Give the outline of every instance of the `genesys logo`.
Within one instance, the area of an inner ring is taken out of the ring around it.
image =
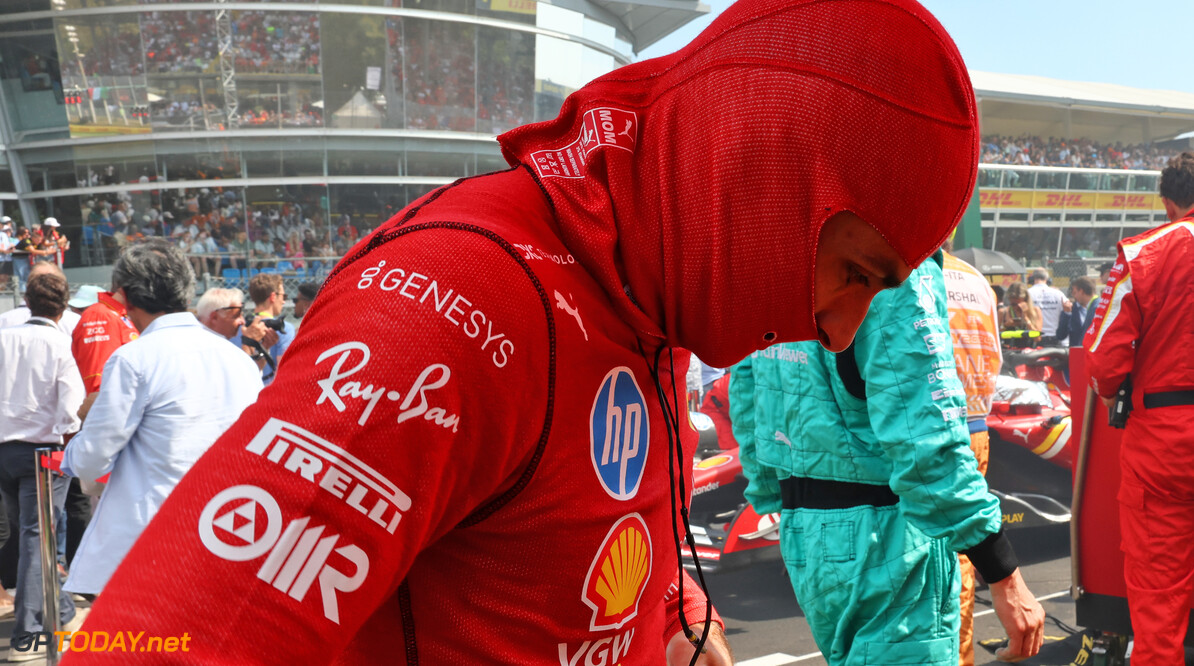
[[[320,391],[316,406],[329,403],[339,412],[344,413],[348,407],[346,399],[352,401],[355,408],[363,404],[363,408],[357,420],[358,425],[365,425],[382,399],[397,405],[396,422],[401,423],[411,419],[421,419],[457,433],[460,420],[459,414],[449,413],[444,407],[432,405],[436,392],[448,385],[453,371],[446,365],[437,363],[428,365],[415,377],[405,391],[393,390],[381,385],[367,384],[360,380],[344,381],[365,369],[372,355],[370,348],[363,342],[351,341],[336,345],[322,352],[315,361],[316,366],[326,363],[330,366],[327,376],[317,381]]]
[[[611,529],[599,548],[586,577],[582,601],[593,610],[590,630],[595,631],[619,629],[636,616],[642,592],[650,576],[652,565],[652,548],[648,531],[642,517],[637,513],[632,513],[619,520]]]
[[[332,532],[325,535],[326,525],[312,525],[309,516],[291,520],[284,528],[281,510],[273,496],[258,486],[240,485],[223,490],[210,500],[200,515],[197,527],[201,541],[210,552],[224,560],[246,562],[267,556],[257,572],[257,577],[297,601],[303,602],[314,583],[318,583],[324,617],[339,625],[338,597],[361,588],[369,572],[369,560],[365,552],[355,545],[341,542],[341,536]]]
[[[393,534],[404,513],[411,508],[411,499],[388,479],[344,449],[300,427],[272,417],[245,447],[248,451],[262,457],[303,478],[366,517],[373,523]]]
[[[649,426],[647,404],[632,372],[627,367],[617,367],[607,373],[596,395],[591,412],[591,459],[599,480],[608,494],[618,500],[629,500],[637,494],[648,454]]]

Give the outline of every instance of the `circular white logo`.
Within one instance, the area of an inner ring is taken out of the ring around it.
[[[268,492],[256,486],[240,485],[223,490],[210,500],[199,517],[198,531],[202,542],[209,551],[223,559],[233,561],[247,561],[267,553],[280,536],[282,529],[282,517],[279,505]],[[264,513],[265,523],[264,531],[258,529],[259,513]],[[226,540],[217,535],[216,528],[230,537]]]

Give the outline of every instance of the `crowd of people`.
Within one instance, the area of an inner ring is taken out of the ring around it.
[[[235,12],[231,27],[235,52],[234,61],[237,72],[281,74],[318,73],[320,64],[319,15],[315,13],[252,11]],[[149,73],[213,73],[219,65],[219,59],[214,12],[147,12],[140,18],[141,38]]]
[[[64,475],[53,475],[52,499],[58,534],[57,563],[66,576],[59,600],[59,629],[77,631],[88,611],[75,603],[94,599],[158,508],[188,469],[268,384],[295,334],[295,327],[280,317],[288,295],[278,275],[258,275],[248,285],[257,310],[250,318],[240,290],[212,288],[199,297],[193,313],[188,309],[195,296],[195,278],[183,253],[163,239],[131,247],[114,265],[110,292],[89,284],[76,288],[73,297],[62,270],[52,263],[38,264],[30,275],[23,306],[0,314],[0,442],[0,543],[0,616],[16,615],[9,661],[26,661],[43,657],[47,646],[33,637],[44,628],[40,559],[41,547],[33,451],[42,448],[62,450],[63,441],[70,442],[59,464]],[[293,294],[294,316],[301,318],[318,293],[315,283],[305,283]],[[93,516],[90,495],[101,497]]]
[[[1038,136],[1024,135],[1016,137],[989,135],[982,138],[981,162],[988,164],[1007,164],[1041,166],[1161,170],[1172,156],[1172,151],[1161,149],[1146,143],[1124,145],[1120,142],[1105,144],[1084,138],[1066,139],[1050,137],[1047,141]]]
[[[526,35],[483,32],[475,27],[431,20],[387,19],[388,61],[386,71],[390,79],[381,89],[403,98],[378,107],[400,126],[424,129],[500,132],[535,120],[535,69],[533,39]],[[145,83],[141,75],[216,74],[220,66],[214,12],[183,12],[149,11],[139,16],[137,24],[127,23],[118,36],[93,27],[89,40],[96,43],[78,58],[65,58],[61,64],[69,87],[86,87],[89,95],[102,88],[105,92],[93,98],[91,104],[107,104],[120,116],[120,107],[146,102],[146,96],[134,88]],[[232,31],[235,70],[239,74],[321,74],[321,33],[318,13],[254,11],[234,12]],[[271,103],[258,103],[251,87],[241,87],[241,125],[254,126],[318,127],[327,121],[316,97],[296,103],[288,99],[279,101],[273,88],[261,90]],[[169,92],[162,99],[148,98],[152,122],[174,127],[186,124],[221,125],[226,122],[215,92],[204,99],[196,92]]]
[[[151,206],[144,210],[134,208],[132,197],[123,193],[87,199],[82,203],[82,216],[105,256],[115,256],[126,247],[154,238],[166,238],[188,255],[197,275],[221,276],[224,269],[276,269],[280,264],[292,275],[321,275],[363,235],[372,231],[348,214],[340,214],[332,225],[326,222],[322,211],[294,202],[255,206],[245,204],[236,191],[214,187],[187,191],[181,196],[175,191],[162,191],[160,206]]]

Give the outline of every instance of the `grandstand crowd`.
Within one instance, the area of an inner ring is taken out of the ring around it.
[[[226,270],[263,269],[298,275],[319,276],[358,239],[373,230],[364,225],[364,218],[341,213],[334,224],[326,221],[322,210],[293,202],[256,206],[246,205],[236,190],[215,187],[186,191],[182,193],[162,191],[161,205],[138,210],[129,194],[122,193],[85,200],[82,205],[82,215],[91,243],[109,262],[128,246],[156,238],[167,239],[187,254],[197,276],[222,276]]]
[[[1160,149],[1149,144],[1104,144],[1084,138],[1067,140],[1051,137],[1047,140],[1037,136],[1023,135],[1016,137],[992,135],[982,137],[982,163],[993,164],[1121,169],[1136,169],[1161,170],[1172,156],[1172,151]]]

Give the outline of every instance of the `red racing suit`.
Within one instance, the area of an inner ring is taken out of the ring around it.
[[[1194,456],[1194,399],[1194,373],[1194,261],[1194,217],[1187,217],[1120,242],[1118,258],[1084,341],[1093,386],[1100,397],[1112,397],[1125,379],[1131,375],[1134,408],[1128,420],[1121,450],[1122,475],[1119,493],[1127,590],[1135,639],[1134,663],[1183,663],[1183,644],[1194,585]],[[1174,404],[1159,407],[1156,401],[1170,397]]]
[[[813,278],[821,226],[845,210],[870,223],[909,266],[931,255],[958,222],[975,182],[978,148],[977,108],[962,60],[941,26],[913,0],[739,0],[678,53],[615,70],[569,96],[556,120],[525,126],[498,137],[511,170],[457,181],[413,203],[349,252],[323,286],[271,384],[182,480],[111,579],[83,629],[189,637],[189,654],[143,653],[147,660],[210,664],[298,663],[515,664],[658,666],[677,631],[680,599],[690,622],[703,621],[706,599],[678,569],[676,524],[688,499],[695,437],[682,412],[687,349],[720,368],[775,342],[816,339]],[[121,653],[79,652],[64,662],[128,663]],[[851,267],[842,261],[830,270],[844,281]]]
[[[312,654],[339,655],[340,664],[368,663],[381,654],[402,663],[590,663],[658,664],[666,639],[680,630],[675,598],[677,572],[669,485],[667,431],[655,383],[634,330],[617,317],[607,298],[550,230],[550,209],[530,173],[522,168],[462,182],[345,260],[328,283],[281,366],[279,378],[194,468],[164,507],[176,520],[154,521],[102,596],[88,629],[135,629],[166,636],[189,632],[192,663],[243,663],[254,653],[264,663],[312,663]],[[200,588],[203,580],[218,581],[219,603],[177,604],[146,594]],[[690,621],[705,619],[701,591],[688,579],[684,587]],[[684,395],[683,372],[675,380],[665,353],[662,381],[666,395]],[[695,450],[695,431],[681,428],[684,460]],[[354,303],[347,316],[319,316],[342,303]],[[675,366],[687,369],[688,353],[678,353]]]
[[[80,371],[86,392],[91,393],[99,390],[104,367],[109,357],[120,347],[138,337],[138,332],[126,315],[125,307],[106,292],[100,292],[97,303],[90,306],[82,313],[81,318],[73,333],[72,352]]]

